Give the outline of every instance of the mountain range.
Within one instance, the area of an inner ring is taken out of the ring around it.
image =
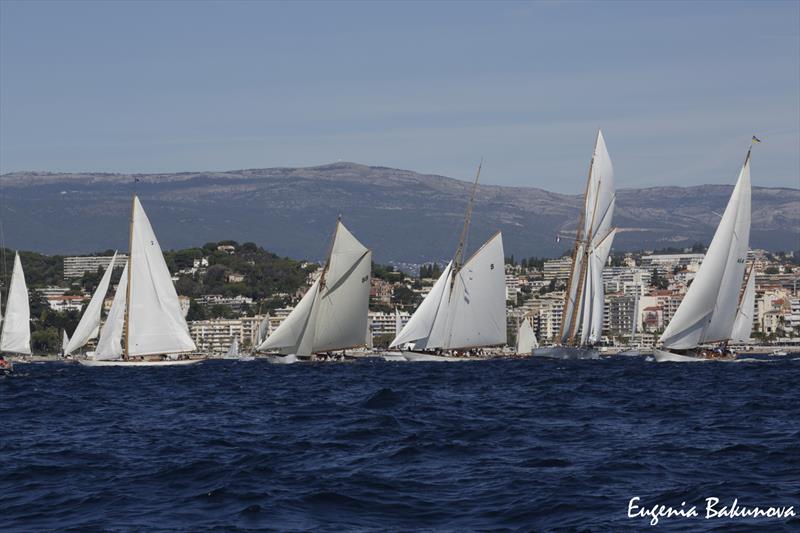
[[[0,210],[6,246],[49,253],[86,253],[110,248],[127,249],[131,194],[135,189],[146,209],[163,248],[188,247],[225,239],[257,243],[280,255],[318,260],[324,257],[338,215],[361,241],[374,250],[376,261],[418,263],[451,258],[457,244],[472,183],[441,176],[345,162],[314,167],[253,169],[232,171],[157,174],[64,173],[18,172],[0,175]],[[506,255],[550,257],[570,249],[583,197],[561,194],[538,188],[479,185],[467,250],[471,252],[496,231],[503,231]],[[678,248],[709,242],[732,189],[732,185],[701,185],[692,187],[664,187],[618,190],[614,222],[618,229],[614,250]],[[751,247],[790,251],[800,248],[800,189],[753,187]]]

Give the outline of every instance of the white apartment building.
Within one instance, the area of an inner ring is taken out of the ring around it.
[[[63,259],[64,280],[81,277],[85,272],[96,272],[100,267],[104,270],[107,268],[113,256],[70,256]],[[118,254],[115,264],[120,269],[128,259],[127,254]]]

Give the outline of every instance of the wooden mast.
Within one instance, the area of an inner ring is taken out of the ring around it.
[[[481,158],[476,174],[466,211],[464,225],[461,233],[459,245],[455,254],[453,272],[458,272],[463,262],[463,252],[465,245],[469,226],[471,219],[475,195],[482,166],[483,158]]]
[[[125,325],[124,329],[125,337],[125,346],[123,356],[125,360],[129,359],[129,341],[130,337],[129,333],[130,327],[130,311],[131,289],[132,270],[133,244],[133,231],[136,194],[134,193],[131,204],[131,212],[129,236],[129,251],[128,260],[127,279],[126,296],[125,317],[124,321]]]

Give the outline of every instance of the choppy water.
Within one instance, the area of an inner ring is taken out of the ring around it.
[[[80,531],[107,530],[243,531],[263,528],[275,530],[521,530],[611,531],[648,529],[647,520],[627,518],[628,499],[639,495],[644,503],[680,505],[683,500],[703,507],[706,496],[747,505],[795,505],[800,515],[800,361],[791,357],[768,363],[654,364],[635,358],[588,361],[525,360],[453,363],[396,363],[362,361],[351,364],[280,365],[215,361],[187,367],[124,369],[59,364],[17,365],[18,375],[0,381],[0,529],[26,531],[60,529]],[[659,529],[752,531],[756,522],[700,519],[662,520]],[[758,521],[765,531],[798,530],[800,519]]]

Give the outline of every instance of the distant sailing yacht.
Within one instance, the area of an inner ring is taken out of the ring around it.
[[[590,166],[583,206],[573,252],[572,270],[566,287],[560,334],[561,346],[539,349],[533,355],[566,358],[591,358],[599,356],[592,347],[601,340],[603,321],[604,295],[602,272],[608,258],[616,229],[611,226],[615,202],[614,173],[602,132],[598,130],[596,142]]]
[[[533,350],[539,346],[530,318],[527,315],[520,324],[517,331],[516,354],[521,355],[531,355]]]
[[[717,359],[733,359],[732,354],[727,349],[727,341],[732,340],[742,340],[749,337],[752,329],[753,309],[755,298],[755,281],[751,268],[743,292],[751,222],[751,204],[750,149],[749,149],[735,186],[704,259],[685,296],[660,339],[662,349],[654,348],[654,359],[659,362],[690,362]],[[716,349],[702,349],[703,344],[707,345],[720,344]]]
[[[260,351],[275,351],[288,357],[274,362],[291,362],[297,357],[315,358],[315,354],[361,347],[365,346],[368,317],[372,252],[361,244],[338,219],[327,260],[319,277],[284,321],[256,349]]]
[[[414,359],[413,352],[422,351],[429,357],[431,351],[460,351],[484,347],[505,345],[507,338],[506,319],[504,253],[501,233],[497,232],[466,262],[462,262],[481,166],[479,166],[468,204],[459,246],[453,260],[449,262],[429,293],[389,346],[409,347],[412,353],[404,352],[407,359]]]
[[[30,342],[31,338],[30,329],[30,316],[29,297],[21,261],[18,253],[16,253],[6,303],[5,316],[0,315],[2,319],[2,330],[0,334],[0,352],[27,355],[31,354]]]
[[[97,348],[92,359],[80,360],[81,364],[89,366],[157,366],[190,364],[200,362],[196,359],[176,360],[164,359],[165,356],[197,351],[180,308],[180,303],[162,252],[147,216],[138,198],[135,194],[132,200],[132,209],[130,231],[129,257],[124,267],[111,308],[101,331]],[[86,325],[86,331],[95,323],[92,317]],[[104,277],[110,276],[111,264]]]
[[[234,336],[232,342],[229,348],[224,357],[226,359],[238,359],[240,355],[238,338]]]

